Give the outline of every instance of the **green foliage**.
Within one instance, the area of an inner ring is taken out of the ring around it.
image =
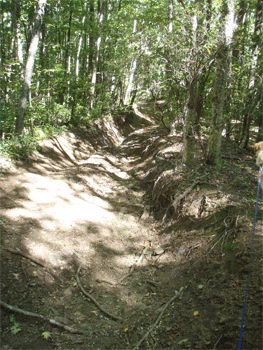
[[[206,133],[211,120],[213,84],[216,71],[214,62],[218,57],[218,34],[221,23],[222,1],[209,2],[191,1],[184,2],[174,1],[173,31],[169,33],[168,0],[124,0],[120,2],[105,2],[103,21],[100,27],[98,2],[77,0],[73,2],[64,0],[52,0],[47,3],[47,9],[41,30],[41,37],[32,80],[30,101],[28,104],[25,119],[25,127],[33,126],[47,135],[63,125],[91,125],[96,119],[101,118],[110,110],[121,105],[125,95],[131,71],[131,63],[136,57],[137,63],[132,88],[138,90],[137,97],[161,99],[172,109],[174,118],[185,118],[189,93],[189,83],[193,79],[197,79],[197,94],[201,101],[199,113],[195,115],[203,133]],[[234,36],[230,78],[227,86],[225,106],[226,117],[230,122],[230,133],[237,139],[241,139],[243,135],[242,123],[245,115],[250,111],[262,74],[262,51],[254,52],[255,42],[261,47],[261,35],[255,36],[255,28],[257,1],[236,2],[237,26]],[[0,118],[0,130],[12,136],[17,112],[17,105],[23,81],[23,71],[27,54],[29,33],[33,25],[37,5],[36,1],[25,1],[17,2],[4,0],[3,5],[2,28],[4,40],[1,47]],[[94,108],[90,110],[89,106],[93,67],[97,65]],[[251,113],[252,121],[260,120],[262,112],[262,102],[258,102]],[[18,58],[18,29],[22,32],[23,65]],[[15,146],[10,146],[13,154],[24,152],[27,142],[19,152]],[[197,16],[197,26],[195,34],[192,23],[194,16]],[[97,42],[100,33],[101,37],[100,52],[96,52]],[[172,117],[167,111],[164,121],[167,125]],[[94,3],[94,13],[90,8]],[[238,17],[243,13],[243,19]]]
[[[20,328],[20,324],[19,323],[15,321],[15,317],[12,313],[10,316],[10,320],[13,324],[14,325],[10,327],[10,330],[13,335],[15,335],[23,329]]]
[[[32,137],[33,136],[26,134],[24,134],[16,138],[10,139],[5,140],[0,142],[0,152],[5,155],[14,159],[29,160],[29,157],[33,154],[31,153],[37,149],[36,139]]]

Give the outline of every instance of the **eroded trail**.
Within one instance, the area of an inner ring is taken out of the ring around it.
[[[186,173],[180,165],[181,136],[171,139],[162,128],[148,126],[131,134],[125,140],[112,128],[105,133],[77,129],[43,142],[31,165],[4,166],[0,183],[1,199],[0,229],[1,233],[1,251],[2,349],[51,349],[62,350],[135,349],[141,340],[140,349],[182,349],[186,348],[223,349],[235,348],[237,344],[249,265],[251,273],[244,339],[244,349],[262,349],[262,271],[260,262],[262,258],[262,223],[257,222],[253,255],[250,262],[250,236],[253,225],[253,206],[247,200],[244,187],[237,188],[228,184],[229,172],[216,173],[211,169],[197,167]],[[231,175],[236,179],[240,171],[248,183],[253,183],[254,160],[244,155],[237,168],[233,163]],[[5,303],[45,317],[40,319],[32,315],[7,309]],[[183,193],[185,201],[177,209],[171,206]],[[111,137],[105,140],[104,136],[111,133]],[[155,211],[155,221],[150,210]],[[166,215],[168,220],[160,222]],[[195,186],[198,177],[199,185]]]
[[[135,159],[112,155],[104,149],[95,150],[88,144],[80,149],[75,147],[78,142],[74,134],[67,134],[43,143],[39,159],[28,169],[12,168],[7,175],[6,181],[2,182],[2,210],[3,246],[10,250],[4,252],[4,256],[20,265],[21,257],[10,256],[11,251],[17,250],[32,258],[21,260],[23,274],[17,273],[15,291],[9,288],[10,275],[4,283],[2,290],[5,300],[29,310],[51,316],[58,320],[73,324],[83,331],[90,331],[89,348],[101,348],[103,343],[109,349],[118,342],[115,337],[109,338],[106,345],[101,337],[107,336],[107,332],[114,332],[111,328],[124,328],[127,318],[131,319],[133,313],[138,313],[138,306],[142,317],[144,309],[141,294],[134,286],[134,282],[142,285],[147,280],[154,285],[153,271],[148,271],[150,253],[159,245],[158,238],[154,233],[152,220],[144,209],[143,191],[135,185],[129,163]],[[77,268],[81,266],[79,278],[85,290],[90,293],[104,309],[122,319],[121,324],[108,320],[98,307],[84,298],[76,281]],[[35,265],[34,260],[43,262],[45,268]],[[138,278],[136,268],[145,268]],[[8,264],[3,258],[3,267],[8,269]],[[41,345],[32,348],[39,349]],[[43,286],[47,293],[43,293]],[[29,292],[28,286],[32,287]]]

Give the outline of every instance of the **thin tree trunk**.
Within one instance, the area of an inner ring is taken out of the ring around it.
[[[169,119],[169,123],[170,135],[175,135],[176,133],[176,119],[174,115],[173,109],[172,96],[174,94],[171,83],[167,83],[170,85],[168,86],[169,92],[167,101],[168,107]],[[172,40],[173,27],[174,9],[173,4],[173,0],[169,0],[168,7],[168,15],[169,19],[168,34],[169,40]],[[170,68],[168,64],[166,64],[166,76],[167,82],[171,82],[170,76],[171,74]],[[167,54],[168,58],[170,53],[168,50]]]
[[[89,24],[89,46],[88,65],[88,76],[92,75],[93,68],[93,64],[94,46],[94,12],[95,12],[93,0],[90,5],[90,9]]]
[[[195,106],[197,87],[196,74],[195,67],[192,68],[193,72],[190,77],[190,81],[187,82],[186,85],[188,89],[188,99],[186,108],[187,110],[185,120],[184,140],[183,153],[183,163],[187,165],[192,165],[194,161],[195,151],[195,139],[196,125],[195,110]],[[192,18],[192,28],[193,32],[192,37],[192,56],[194,57],[196,50],[196,33],[198,22],[196,13]]]
[[[243,134],[243,136],[239,147],[242,149],[247,148],[249,140],[249,135],[250,127],[252,119],[252,114],[255,108],[262,97],[262,78],[260,84],[258,87],[256,95],[254,98],[249,110],[247,114],[244,119]]]
[[[194,161],[195,151],[195,107],[196,87],[197,83],[195,78],[188,84],[190,84],[189,89],[189,94],[187,106],[187,112],[185,120],[184,142],[183,155],[183,163],[187,165],[192,165]]]
[[[105,0],[103,0],[102,4],[101,9],[98,9],[98,18],[99,16],[98,27],[99,31],[98,36],[96,42],[96,52],[95,63],[93,66],[92,76],[91,85],[91,91],[90,108],[92,109],[94,104],[95,94],[95,89],[97,78],[97,73],[99,61],[100,49],[101,42],[102,36],[102,25],[103,21],[105,4]]]
[[[23,84],[20,98],[18,108],[16,123],[15,128],[15,134],[18,135],[22,134],[24,126],[24,119],[26,108],[28,96],[29,89],[30,89],[33,71],[36,53],[37,51],[40,33],[41,26],[41,22],[44,15],[46,0],[38,0],[38,9],[37,16],[35,22],[33,33],[28,52],[28,55],[26,64],[24,80]]]
[[[258,0],[257,5],[255,18],[255,22],[253,38],[253,43],[251,55],[253,57],[253,61],[250,70],[251,74],[248,83],[248,90],[249,88],[248,96],[246,100],[245,111],[245,117],[243,123],[242,137],[240,147],[242,149],[247,147],[249,139],[250,125],[251,123],[252,113],[258,102],[262,96],[262,78],[259,78],[257,73],[258,59],[259,52],[261,45],[262,40],[261,39],[262,34],[261,31],[262,20],[263,2],[262,0]],[[262,68],[261,72],[260,76],[262,76]]]
[[[222,16],[223,24],[219,39],[218,50],[217,65],[214,82],[213,90],[211,124],[211,130],[208,143],[207,158],[207,162],[211,164],[217,164],[220,158],[222,139],[222,133],[224,120],[223,116],[225,92],[226,84],[229,72],[230,54],[230,45],[232,40],[234,29],[234,4],[233,0],[225,0],[223,4]]]
[[[127,105],[128,101],[132,88],[133,81],[136,69],[137,63],[137,59],[136,57],[132,59],[130,70],[129,80],[126,92],[124,101],[124,105]]]
[[[16,7],[16,12],[17,20],[16,25],[17,43],[17,57],[20,64],[19,70],[20,68],[20,75],[22,80],[24,78],[23,55],[23,45],[21,29],[20,9],[20,4],[18,3],[16,3],[17,9]]]
[[[210,127],[211,129],[208,146],[207,159],[208,163],[213,164],[217,164],[220,158],[221,146],[222,141],[223,119],[224,102],[225,90],[228,73],[228,50],[224,43],[220,43],[222,44],[218,47],[218,58],[216,72],[214,80],[213,93],[212,102],[211,125]]]
[[[124,100],[124,105],[127,105],[131,90],[132,90],[132,86],[135,73],[137,64],[137,57],[133,57],[131,63],[129,75],[128,83],[126,92]],[[137,19],[134,19],[133,34],[133,36],[136,32],[137,24]],[[131,44],[130,45],[131,47]]]

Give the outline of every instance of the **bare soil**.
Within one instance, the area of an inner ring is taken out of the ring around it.
[[[33,157],[26,162],[10,163],[2,158],[0,186],[1,200],[0,224],[1,236],[1,301],[10,305],[54,320],[71,328],[66,329],[36,317],[13,311],[2,305],[1,312],[1,349],[55,349],[59,350],[76,349],[237,349],[248,274],[249,284],[242,349],[262,349],[262,234],[262,198],[260,202],[252,255],[251,251],[257,183],[257,170],[253,154],[247,151],[238,153],[233,145],[225,145],[222,167],[210,168],[201,162],[201,152],[195,167],[186,169],[181,163],[182,134],[170,137],[163,128],[149,125],[149,117],[145,116],[149,126],[133,131],[126,127],[125,132],[109,122],[90,130],[79,128],[42,142]],[[152,330],[137,348],[139,342],[152,326]],[[72,327],[80,333],[71,333]]]

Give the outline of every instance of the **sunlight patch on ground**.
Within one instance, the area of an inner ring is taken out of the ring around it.
[[[137,105],[135,104],[133,105],[135,113],[141,117],[141,118],[145,119],[150,122],[153,123],[153,120],[150,118],[145,114],[141,113],[138,109]]]

